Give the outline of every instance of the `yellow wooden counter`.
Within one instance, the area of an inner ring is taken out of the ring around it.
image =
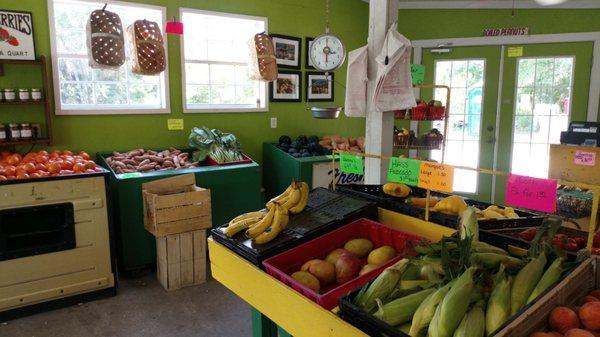
[[[334,313],[323,308],[276,279],[266,273],[225,247],[209,238],[208,244],[212,275],[214,278],[276,324],[291,336],[298,337],[368,337],[363,332],[344,321]],[[453,234],[455,230],[418,219],[386,210],[379,209],[379,221],[394,228],[422,236],[436,243],[442,236]]]

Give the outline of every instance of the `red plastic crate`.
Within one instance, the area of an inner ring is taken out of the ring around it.
[[[413,120],[426,120],[429,108],[428,106],[414,106],[410,111],[410,119]]]
[[[219,163],[213,159],[209,156],[206,159],[206,164],[209,166],[220,166],[235,165],[252,163],[254,161],[250,157],[242,153],[243,159],[244,160],[238,161],[222,163]]]
[[[263,265],[268,273],[328,310],[337,306],[338,300],[342,296],[374,279],[386,268],[392,265],[405,256],[414,256],[415,252],[409,242],[425,240],[421,237],[395,230],[380,223],[362,218],[320,237],[263,261]],[[321,293],[317,293],[301,284],[292,278],[291,274],[299,270],[304,263],[312,259],[324,259],[328,253],[338,248],[342,248],[347,241],[357,238],[365,238],[372,241],[375,248],[387,245],[391,246],[398,252],[398,256],[387,263],[372,271],[357,277],[346,283],[341,285],[335,283],[321,289]]]
[[[428,116],[430,120],[445,120],[446,114],[445,116],[446,111],[446,107],[440,107],[430,106],[429,109],[429,116]]]

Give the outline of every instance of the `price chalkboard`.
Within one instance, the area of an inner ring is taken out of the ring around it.
[[[340,169],[342,172],[349,173],[360,174],[360,175],[364,174],[364,166],[362,157],[349,154],[342,153],[340,156]]]
[[[452,192],[453,190],[454,167],[448,165],[430,162],[421,162],[419,180],[418,186],[422,188],[439,191],[448,192]]]
[[[554,213],[556,209],[557,181],[552,179],[546,179],[536,178],[518,175],[510,174],[507,182],[505,202],[508,205],[519,207],[550,213]]]
[[[417,186],[419,181],[420,170],[421,162],[417,160],[402,158],[393,157],[390,160],[388,169],[387,180],[392,182],[403,183],[408,185]]]

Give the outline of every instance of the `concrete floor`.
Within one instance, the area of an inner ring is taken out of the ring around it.
[[[147,337],[234,337],[251,336],[251,313],[248,305],[217,282],[211,279],[205,284],[170,292],[165,291],[156,279],[154,273],[140,278],[122,280],[116,297],[96,301],[22,318],[0,324],[0,336],[7,337],[134,337],[142,336]]]

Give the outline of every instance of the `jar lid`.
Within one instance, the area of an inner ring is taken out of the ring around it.
[[[20,123],[21,127],[28,127],[31,125],[28,123],[21,123],[21,125]]]
[[[18,124],[14,123],[10,123],[8,124],[10,128],[14,127],[18,127]]]
[[[18,90],[21,92],[28,92],[29,90],[30,89],[22,88]]]
[[[37,88],[32,88],[31,91],[34,92],[38,92],[42,90],[38,88]]]
[[[5,93],[7,91],[11,92],[9,91],[14,91],[14,89],[10,88],[6,88],[4,89]]]

